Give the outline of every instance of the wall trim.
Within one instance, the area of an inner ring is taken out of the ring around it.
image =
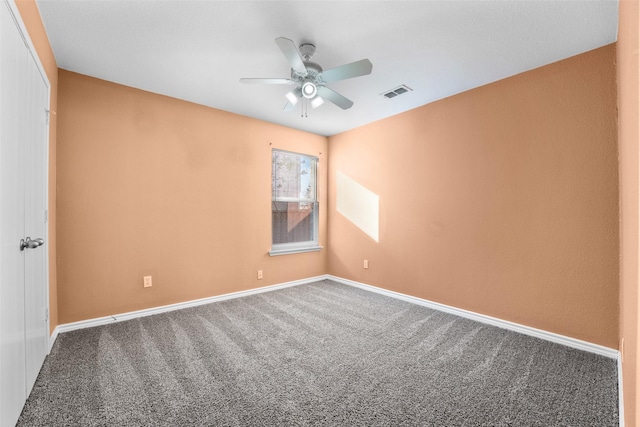
[[[109,324],[176,310],[257,294],[324,280],[329,280],[366,290],[465,318],[541,339],[617,360],[619,365],[618,374],[621,379],[621,368],[620,355],[618,350],[581,340],[508,321],[412,296],[347,279],[327,274],[278,284],[178,303],[96,318],[58,325],[51,335],[48,348],[52,348],[59,334],[81,329]]]
[[[318,276],[309,278],[298,280],[257,288],[225,294],[188,301],[145,309],[85,320],[58,325],[55,329],[50,340],[50,347],[52,347],[58,334],[86,328],[104,325],[133,319],[168,312],[222,301],[257,294],[319,281],[326,279],[326,276]]]
[[[327,275],[327,279],[343,284],[360,288],[398,299],[430,308],[436,310],[456,315],[465,318],[523,334],[588,352],[600,355],[608,358],[615,359],[619,359],[619,354],[618,350],[581,340],[546,331],[512,322],[462,309],[431,301],[362,283],[338,277],[331,275]]]

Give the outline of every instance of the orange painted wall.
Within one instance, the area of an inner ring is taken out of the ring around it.
[[[255,288],[326,274],[326,251],[269,257],[271,242],[271,149],[278,148],[319,156],[320,245],[326,245],[326,174],[327,138],[322,137],[69,72],[60,69],[58,111],[58,298],[60,323],[64,323]],[[144,275],[153,275],[153,288],[142,288]],[[264,269],[264,280],[257,280],[257,269]]]
[[[614,348],[618,347],[618,317],[619,255],[615,45],[611,45],[473,90],[330,138],[328,267],[330,274]],[[338,170],[380,196],[379,243],[375,242],[336,211],[336,174]],[[369,259],[369,269],[363,269],[363,259]]]
[[[49,218],[48,242],[49,260],[49,292],[50,314],[50,329],[52,333],[58,323],[57,284],[57,254],[56,249],[57,245],[56,230],[56,153],[57,117],[58,69],[56,61],[43,25],[35,0],[17,0],[16,4],[39,58],[44,68],[50,83],[50,109],[51,113],[50,120],[49,143],[49,183],[48,194],[49,200],[48,204]]]
[[[627,426],[640,425],[638,414],[638,360],[640,356],[638,335],[639,277],[639,211],[640,125],[640,63],[639,49],[640,45],[640,7],[637,0],[621,0],[619,4],[619,32],[617,46],[617,60],[619,127],[620,172],[620,222],[621,226],[620,267],[621,283],[620,306],[620,335],[624,339],[623,354],[623,374],[625,422]]]

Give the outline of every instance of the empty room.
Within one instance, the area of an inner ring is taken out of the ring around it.
[[[639,197],[640,11],[638,0],[394,1],[2,0],[0,6],[0,426],[598,426],[638,426]]]

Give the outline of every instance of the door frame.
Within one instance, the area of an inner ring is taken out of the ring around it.
[[[10,13],[19,30],[21,36],[46,86],[46,97],[47,111],[42,113],[48,115],[46,123],[45,183],[46,229],[46,246],[47,252],[45,258],[45,286],[46,320],[47,346],[46,354],[49,354],[55,340],[51,333],[50,320],[50,298],[49,294],[50,272],[50,241],[51,231],[49,209],[49,176],[50,147],[51,135],[50,137],[51,115],[56,113],[51,111],[51,86],[49,78],[41,61],[17,6],[16,0],[2,0],[8,7]]]

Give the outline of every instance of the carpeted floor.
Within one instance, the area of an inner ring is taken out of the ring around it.
[[[497,328],[330,281],[323,281],[133,320],[61,334],[47,358],[17,425],[22,426],[279,426],[302,425],[361,426],[618,426],[616,361]]]

